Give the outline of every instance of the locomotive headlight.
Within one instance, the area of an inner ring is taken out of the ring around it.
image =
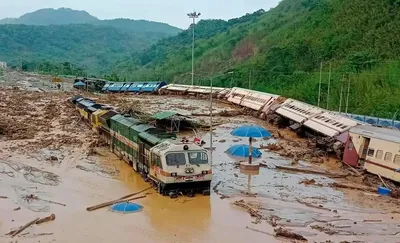
[[[208,171],[202,171],[202,173],[203,175],[208,174]]]
[[[171,173],[172,178],[173,177],[176,177],[177,175],[177,173]]]

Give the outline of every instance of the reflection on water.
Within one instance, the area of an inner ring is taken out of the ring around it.
[[[204,232],[208,231],[210,223],[211,210],[210,197],[198,195],[194,198],[190,198],[181,196],[177,199],[172,199],[167,196],[160,195],[153,190],[152,189],[146,199],[139,201],[144,207],[143,212],[148,215],[148,222],[154,230],[163,235],[175,236],[179,236],[179,239],[185,242],[195,239],[201,240],[200,237],[204,236]],[[118,179],[125,183],[132,191],[139,191],[149,186],[149,183],[144,182],[140,175],[131,169],[131,167],[122,161],[116,161],[116,166],[120,173]]]

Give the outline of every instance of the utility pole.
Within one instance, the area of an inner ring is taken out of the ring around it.
[[[322,78],[322,73],[323,63],[321,60],[320,67],[320,77],[319,84],[318,99],[318,107],[320,107],[321,94]]]
[[[350,75],[349,73],[348,80],[348,88],[347,92],[346,105],[346,114],[348,114],[349,99],[350,93],[350,86],[351,78],[350,80]]]
[[[326,108],[327,110],[329,109],[329,105],[330,91],[331,80],[331,76],[332,66],[330,61],[329,73],[328,84],[327,99],[327,104]]]
[[[212,163],[213,145],[213,124],[212,115],[213,97],[213,79],[211,76],[210,81],[210,164],[212,167]]]
[[[194,83],[194,54],[195,36],[195,26],[196,20],[201,14],[194,11],[193,13],[187,13],[188,17],[193,19],[192,32],[193,30],[192,47],[192,75],[191,84],[193,87]]]
[[[252,72],[250,69],[249,74],[249,89],[251,89],[251,82]]]
[[[342,80],[340,94],[339,110],[339,113],[341,113],[342,102],[343,96],[343,88],[344,74],[342,76]]]

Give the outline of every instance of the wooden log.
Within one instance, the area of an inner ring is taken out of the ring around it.
[[[55,220],[56,216],[55,218],[55,214],[51,214],[51,215],[38,220],[36,223],[37,224],[41,224],[46,222]]]
[[[109,206],[110,206],[117,203],[127,202],[143,198],[147,197],[145,196],[139,196],[139,197],[124,199],[119,199],[107,202],[101,204],[86,208],[87,211],[92,211],[103,208]]]
[[[292,171],[297,172],[307,173],[311,174],[315,174],[324,175],[329,177],[336,178],[346,177],[348,175],[339,174],[335,174],[328,172],[315,170],[303,168],[293,167],[286,166],[274,165],[276,168],[277,169]],[[263,166],[265,166],[264,164]]]
[[[17,230],[10,235],[13,237],[14,237],[29,227],[37,222],[40,218],[37,218],[33,220],[22,226]]]
[[[45,202],[46,202],[55,204],[63,206],[66,206],[66,204],[56,202],[49,200],[47,200],[39,198],[37,199]]]
[[[138,194],[146,191],[152,188],[153,187],[148,187],[148,188],[141,190],[141,191],[130,194],[127,195],[120,198],[118,199],[124,199],[134,196]]]
[[[7,199],[9,197],[5,196],[0,196],[0,199]]]
[[[297,198],[296,201],[297,199],[297,203],[298,202],[309,207],[315,208],[327,211],[333,211],[330,209],[326,208],[312,204],[307,202],[301,201],[301,200]]]
[[[380,174],[377,174],[379,178],[385,187],[389,189],[389,188],[382,178]]]
[[[344,184],[336,182],[332,183],[331,182],[330,186],[339,188],[350,189],[362,191],[369,192],[377,192],[377,189],[372,187],[361,186],[357,186],[348,184]]]

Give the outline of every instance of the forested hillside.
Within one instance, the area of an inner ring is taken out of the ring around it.
[[[8,62],[11,66],[30,67],[38,66],[47,68],[49,63],[56,66],[60,63],[71,63],[89,73],[100,75],[108,73],[111,65],[124,55],[141,50],[155,43],[161,39],[178,33],[180,29],[167,24],[141,20],[120,19],[110,20],[100,20],[84,11],[62,8],[58,9],[43,9],[23,15],[19,18],[0,20],[0,60]]]
[[[128,53],[132,51],[137,51],[146,47],[165,36],[165,34],[157,33],[127,33],[112,27],[87,25],[65,25],[39,26],[17,25],[0,25],[0,60],[6,61],[11,65],[20,66],[21,62],[70,62],[78,65],[85,69],[90,73],[100,74],[109,72],[108,67],[120,58],[124,53]]]
[[[25,14],[18,18],[11,18],[1,19],[0,24],[14,24],[37,25],[56,25],[79,24],[90,24],[102,26],[110,26],[125,31],[138,33],[145,32],[160,33],[169,36],[177,34],[182,30],[164,23],[161,23],[145,20],[117,19],[101,20],[89,14],[88,12],[64,8],[54,9],[48,8],[46,9],[42,9],[29,13]]]
[[[220,85],[236,85],[289,96],[314,104],[318,103],[319,80],[322,80],[320,106],[327,107],[327,85],[331,76],[329,108],[339,110],[340,96],[343,97],[341,111],[345,110],[345,98],[349,97],[349,112],[361,113],[378,116],[391,117],[400,106],[400,65],[398,61],[400,57],[400,1],[396,0],[283,0],[277,7],[265,13],[261,11],[230,21],[208,20],[199,22],[196,28],[196,40],[195,63],[197,76],[199,83],[208,84],[207,77],[233,70],[235,74],[215,80]],[[161,41],[142,52],[133,54],[120,60],[114,67],[114,71],[135,79],[163,78],[170,81],[185,82],[190,81],[191,61],[191,28],[176,36]],[[321,77],[319,72],[321,62],[323,64]],[[350,81],[350,95],[346,94]],[[332,71],[329,76],[330,64]]]

